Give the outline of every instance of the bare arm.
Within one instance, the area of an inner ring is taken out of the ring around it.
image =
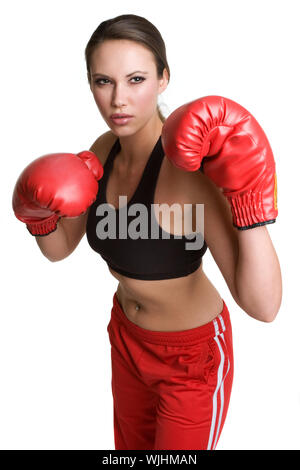
[[[263,226],[241,231],[233,227],[230,206],[218,188],[204,175],[198,175],[202,186],[201,199],[205,204],[204,213],[205,222],[204,226],[205,238],[212,255],[224,278],[236,303],[250,316],[260,321],[269,322],[274,320],[279,310],[282,297],[282,287],[281,272],[278,258],[270,237],[267,226]]]
[[[263,321],[273,321],[280,307],[282,298],[282,283],[280,266],[277,255],[268,232],[267,226],[261,226],[255,228],[243,231],[237,231],[239,246],[239,252],[235,275],[236,279],[235,282],[238,295],[250,316]]]
[[[71,254],[75,249],[84,235],[86,228],[86,223],[88,214],[88,210],[85,214],[75,218],[61,218],[58,223],[55,231],[45,236],[36,236],[35,239],[41,251],[46,258],[53,262],[62,260]]]

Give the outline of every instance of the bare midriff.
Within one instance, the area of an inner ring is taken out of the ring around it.
[[[140,280],[126,277],[109,268],[111,273],[119,282],[116,294],[119,303],[127,318],[135,324],[145,329],[156,331],[180,331],[195,328],[212,321],[223,309],[223,300],[216,289],[204,273],[201,265],[195,272],[186,276],[177,278],[161,280]]]
[[[194,272],[186,276],[175,278],[159,280],[139,280],[122,275],[110,268],[110,272],[119,282],[116,294],[120,305],[129,320],[142,328],[154,331],[180,331],[195,328],[207,323],[214,319],[223,310],[223,300],[216,289],[205,274],[202,268],[203,260],[201,266]],[[153,198],[154,204],[167,204],[169,208],[175,203],[195,205],[196,202],[201,202],[203,198],[201,193],[203,185],[201,172],[187,172],[175,167],[165,156],[161,165]],[[130,182],[118,166],[118,159],[123,155],[120,151],[115,160],[106,188],[106,200],[118,208],[118,196],[122,194],[127,195],[129,201],[141,178],[141,168]],[[183,222],[177,227],[172,220],[170,226],[163,226],[163,219],[156,219],[165,231],[182,235]],[[193,219],[192,227],[188,227],[188,231],[201,231],[201,227],[197,227],[196,221]],[[160,128],[153,141],[156,142],[161,132]]]

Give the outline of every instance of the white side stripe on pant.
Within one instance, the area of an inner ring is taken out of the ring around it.
[[[223,384],[226,377],[230,368],[230,362],[228,357],[228,365],[226,373],[222,381],[220,390],[221,400],[221,407],[219,415],[218,425],[217,429],[213,446],[213,448],[214,450],[218,439],[221,422],[222,417],[223,413],[224,401],[224,388]],[[225,341],[223,333],[219,336],[221,336],[225,344]]]
[[[218,369],[217,382],[213,397],[213,408],[211,425],[209,439],[207,449],[208,450],[214,449],[216,445],[218,438],[222,418],[224,403],[224,388],[223,383],[226,377],[230,367],[230,363],[228,358],[228,365],[227,370],[225,376],[223,376],[224,369],[225,355],[221,343],[218,338],[219,330],[218,324],[216,320],[214,320],[215,333],[216,335],[214,339],[218,347],[220,354],[220,361]],[[218,408],[217,405],[217,394],[220,389],[220,407],[217,428],[214,441],[213,440],[214,435]],[[223,319],[220,314],[219,318],[224,332],[225,331],[225,327]],[[221,336],[225,344],[224,336],[222,332]]]

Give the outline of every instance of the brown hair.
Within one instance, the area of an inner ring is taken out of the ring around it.
[[[102,22],[93,33],[86,46],[85,51],[85,57],[87,69],[88,82],[91,83],[90,66],[91,56],[97,46],[106,40],[115,39],[122,39],[131,40],[139,43],[146,47],[153,53],[156,65],[158,78],[162,78],[164,67],[167,71],[169,80],[170,78],[170,69],[167,61],[165,43],[158,29],[149,21],[143,17],[132,14],[124,14]],[[162,114],[158,105],[157,108],[159,117],[163,123],[165,118]]]

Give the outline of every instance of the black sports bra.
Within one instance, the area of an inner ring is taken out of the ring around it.
[[[116,140],[110,152],[104,165],[104,174],[98,185],[98,192],[96,200],[90,207],[86,230],[87,239],[90,246],[106,261],[110,268],[127,277],[144,280],[158,280],[174,278],[185,276],[195,271],[200,265],[207,246],[202,234],[198,232],[188,236],[182,235],[175,235],[165,231],[158,223],[154,214],[154,194],[158,176],[164,155],[160,136],[151,153],[138,186],[128,204],[118,209],[107,203],[106,196],[107,183],[114,159],[121,149],[119,139]]]

